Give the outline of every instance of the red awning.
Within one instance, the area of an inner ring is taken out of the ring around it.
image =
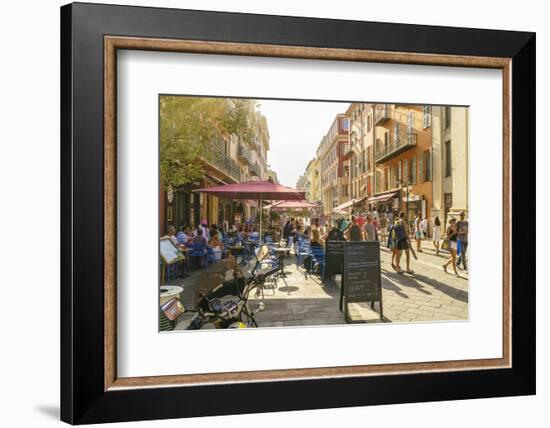
[[[216,196],[234,199],[252,199],[275,200],[305,200],[305,193],[289,187],[274,183],[270,181],[251,181],[239,183],[230,184],[198,189],[195,191],[212,194]]]
[[[366,195],[365,197],[354,199],[352,199],[334,208],[334,211],[342,211],[347,209],[361,202],[365,199],[366,199]]]
[[[399,192],[397,191],[393,191],[368,198],[368,202],[371,203],[383,203],[388,201],[393,198],[397,197]]]

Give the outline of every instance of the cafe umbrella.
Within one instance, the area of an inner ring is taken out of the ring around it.
[[[272,201],[303,201],[305,198],[305,193],[292,188],[275,183],[270,180],[266,181],[262,181],[258,180],[231,184],[221,185],[205,188],[198,189],[195,191],[232,199],[254,199],[259,200],[260,222],[260,243],[263,239],[262,232],[262,210],[263,201],[267,200]]]

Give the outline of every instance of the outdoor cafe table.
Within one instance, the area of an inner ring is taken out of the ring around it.
[[[284,269],[284,263],[286,255],[288,255],[290,251],[290,248],[286,247],[277,247],[273,249],[277,255],[279,261],[280,267],[280,272],[277,274],[282,277],[286,277],[291,272],[285,272]]]
[[[228,249],[233,256],[234,256],[237,260],[240,255],[241,257],[241,265],[244,265],[244,252],[246,248],[245,246],[229,246]]]

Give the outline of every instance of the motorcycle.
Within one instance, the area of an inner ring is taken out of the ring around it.
[[[255,250],[256,262],[248,277],[234,275],[233,279],[222,283],[205,294],[199,294],[199,299],[194,310],[197,314],[190,323],[186,330],[196,330],[201,329],[208,324],[212,324],[217,329],[240,328],[254,328],[258,326],[254,316],[266,308],[262,301],[254,311],[249,308],[249,298],[252,292],[256,290],[256,297],[259,296],[260,290],[267,278],[280,270],[279,265],[265,270],[261,270],[262,262],[270,257],[268,246],[263,244]]]

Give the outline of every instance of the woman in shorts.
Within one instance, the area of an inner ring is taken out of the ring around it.
[[[457,269],[456,263],[457,253],[457,236],[456,219],[452,218],[449,221],[449,225],[446,232],[446,238],[449,243],[448,250],[450,254],[450,258],[443,266],[444,271],[447,273],[447,268],[449,264],[452,264],[453,269],[456,276],[459,276]]]

